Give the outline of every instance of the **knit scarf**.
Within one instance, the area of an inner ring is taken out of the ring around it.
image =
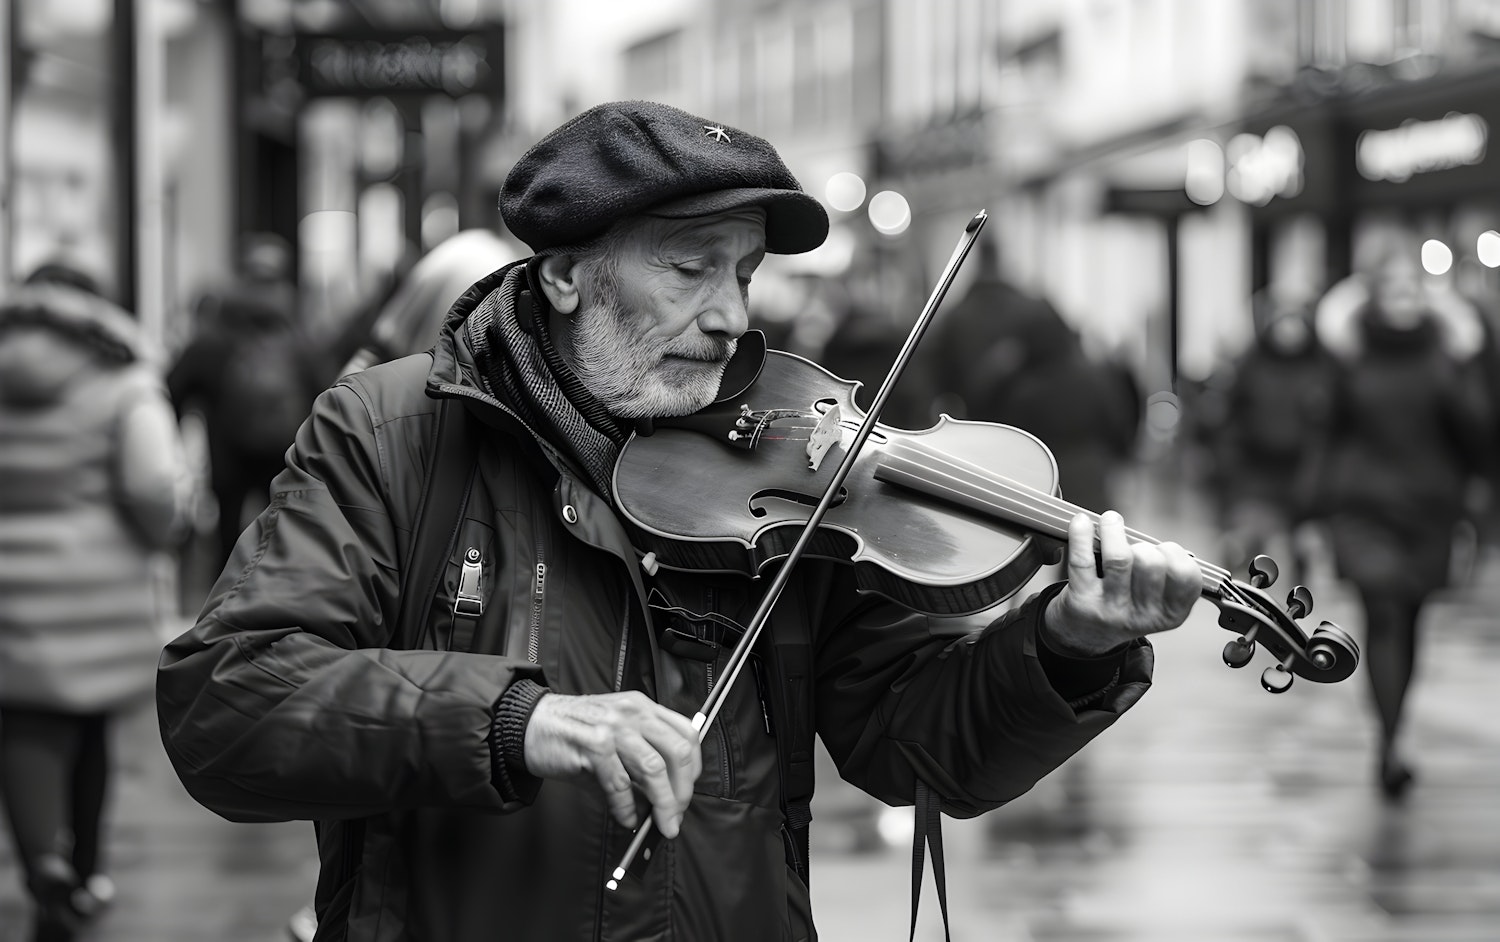
[[[585,472],[598,493],[613,500],[610,484],[618,453],[628,437],[630,428],[611,416],[560,357],[548,336],[544,305],[538,305],[530,332],[523,326],[517,312],[518,303],[531,304],[526,264],[518,264],[505,275],[499,288],[490,292],[466,320],[467,337],[477,365],[481,386],[519,412],[520,417],[576,462]]]

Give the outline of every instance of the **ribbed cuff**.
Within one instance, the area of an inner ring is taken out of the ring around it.
[[[526,727],[538,701],[550,692],[547,688],[529,679],[521,679],[512,684],[496,702],[493,709],[489,737],[492,783],[505,801],[531,802],[540,786],[540,780],[526,769],[524,754],[524,743]]]
[[[1049,631],[1045,625],[1045,604],[1038,616],[1037,629],[1037,653],[1043,669],[1056,692],[1071,706],[1076,708],[1100,699],[1117,684],[1129,645],[1124,645],[1095,657],[1076,657],[1057,651],[1049,642]]]

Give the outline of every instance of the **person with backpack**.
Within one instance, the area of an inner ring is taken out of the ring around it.
[[[1151,684],[1150,634],[1179,626],[1203,590],[1198,564],[1178,545],[1129,545],[1119,514],[1072,520],[1067,583],[1050,587],[972,638],[935,637],[929,617],[857,590],[851,566],[808,558],[793,571],[757,656],[700,736],[692,720],[760,601],[761,584],[742,575],[672,570],[637,552],[610,483],[623,442],[650,419],[694,413],[721,396],[723,377],[753,374],[765,353],[747,332],[749,283],[765,254],[808,252],[827,237],[828,217],[764,139],[654,102],[618,102],[593,107],[543,138],[512,169],[499,196],[506,225],[536,253],[482,278],[457,301],[433,350],[350,374],[320,396],[273,484],[271,505],[244,533],[195,626],[165,648],[158,673],[157,702],[164,747],[185,787],[203,805],[234,821],[314,820],[322,866],[315,899],[321,940],[814,939],[806,857],[813,737],[821,737],[845,778],[886,802],[973,816],[1017,797],[1114,722]],[[646,815],[666,840],[619,883],[605,885]],[[677,493],[676,468],[664,467],[659,486]]]
[[[51,263],[6,293],[0,305],[0,797],[28,895],[34,905],[32,942],[67,942],[115,896],[106,851],[105,804],[115,776],[110,746],[117,717],[150,701],[164,608],[153,578],[153,556],[184,537],[193,496],[191,478],[159,372],[146,356],[138,322],[100,295],[87,274]]]
[[[203,416],[207,442],[210,487],[218,507],[217,531],[220,566],[226,561],[248,518],[267,503],[270,480],[282,469],[285,452],[327,378],[320,357],[297,320],[293,289],[285,280],[283,266],[273,259],[261,261],[262,243],[253,241],[243,276],[225,288],[205,293],[197,307],[198,332],[177,358],[167,376],[168,389],[179,414],[196,410]]]

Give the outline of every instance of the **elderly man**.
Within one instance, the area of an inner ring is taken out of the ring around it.
[[[710,403],[747,327],[747,290],[765,253],[809,251],[826,238],[828,218],[761,138],[657,103],[630,102],[596,106],[545,137],[515,165],[500,195],[505,222],[536,254],[485,277],[456,303],[434,350],[349,376],[322,396],[299,434],[266,512],[247,530],[194,628],[166,648],[157,697],[166,748],[194,798],[233,821],[317,820],[323,866],[317,895],[322,937],[375,940],[813,939],[804,847],[812,735],[821,736],[845,778],[890,804],[911,803],[921,786],[950,814],[973,815],[1017,797],[1106,727],[1149,687],[1152,658],[1144,636],[1180,625],[1200,592],[1200,571],[1178,546],[1129,546],[1118,514],[1072,523],[1068,582],[1044,591],[976,636],[956,643],[933,636],[926,617],[856,591],[849,566],[804,560],[781,599],[750,682],[737,685],[701,743],[691,722],[758,600],[758,585],[745,577],[644,567],[612,500],[611,472],[622,445],[641,420],[692,413]],[[455,402],[480,441],[440,559],[419,559],[424,496],[444,401]],[[614,891],[604,886],[645,812],[668,841]],[[435,591],[402,598],[413,568],[433,566]],[[418,631],[402,638],[403,605],[418,607]]]

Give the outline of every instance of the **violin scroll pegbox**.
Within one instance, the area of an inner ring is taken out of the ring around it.
[[[1313,608],[1313,596],[1305,586],[1297,585],[1289,593],[1285,610],[1277,607],[1266,592],[1280,574],[1275,562],[1267,556],[1257,556],[1249,566],[1250,584],[1227,582],[1215,600],[1220,610],[1220,625],[1241,635],[1225,644],[1223,661],[1232,668],[1243,668],[1252,658],[1258,643],[1280,661],[1262,673],[1261,684],[1268,692],[1281,693],[1289,689],[1296,675],[1319,682],[1335,682],[1350,676],[1358,661],[1358,647],[1351,637],[1335,624],[1325,621],[1308,637],[1296,622],[1310,614]]]

